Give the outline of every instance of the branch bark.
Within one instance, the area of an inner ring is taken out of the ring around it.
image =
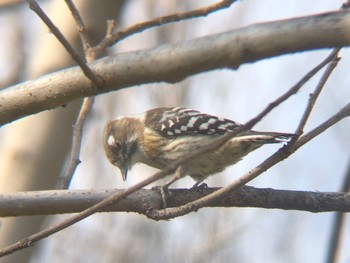
[[[6,124],[22,117],[58,107],[76,99],[108,92],[136,85],[154,82],[167,82],[172,83],[180,81],[194,74],[221,68],[237,69],[240,65],[271,57],[303,51],[335,47],[350,46],[350,11],[346,10],[274,22],[258,24],[222,34],[209,36],[173,45],[164,45],[152,50],[139,51],[126,53],[104,58],[90,64],[92,70],[105,81],[102,89],[97,88],[85,77],[80,68],[76,67],[56,72],[31,81],[7,88],[0,93],[0,125]]]
[[[269,188],[257,188],[244,186],[220,199],[212,202],[207,205],[210,207],[249,207],[270,208],[288,210],[296,210],[314,212],[328,212],[333,211],[346,212],[350,212],[350,193],[335,193],[303,191],[278,190]],[[0,194],[0,217],[18,216],[39,215],[70,213],[77,213],[101,201],[115,193],[125,191],[116,189],[110,189],[106,190],[61,190],[39,191],[15,193]],[[163,207],[161,194],[158,189],[140,189],[119,202],[105,208],[99,212],[134,212],[148,216],[146,215],[153,209],[159,210]],[[169,189],[168,208],[180,206],[212,193],[219,188],[198,188],[196,189]]]

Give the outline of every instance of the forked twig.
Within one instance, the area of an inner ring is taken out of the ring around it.
[[[103,50],[134,34],[143,32],[145,30],[154,27],[166,24],[185,20],[205,16],[216,11],[229,7],[238,0],[222,0],[222,1],[212,4],[208,6],[186,12],[178,13],[160,17],[155,18],[151,20],[135,24],[125,29],[115,33],[109,35],[100,42],[94,49],[96,54],[100,54]]]

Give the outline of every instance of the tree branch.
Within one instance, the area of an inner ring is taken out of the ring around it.
[[[333,211],[344,212],[350,212],[350,193],[332,193],[322,192],[300,191],[279,190],[268,188],[257,188],[244,186],[221,199],[215,200],[208,204],[208,207],[254,207],[274,209],[295,210],[314,212],[329,212]],[[0,194],[0,217],[56,214],[69,213],[77,213],[97,203],[118,192],[122,192],[125,190],[109,189],[104,190],[62,190],[40,191]],[[104,208],[99,212],[133,212],[145,215],[147,216],[150,210],[154,210],[162,209],[162,198],[158,189],[140,189],[119,202]],[[168,203],[169,207],[177,207],[198,199],[214,192],[220,188],[205,188],[203,189],[169,189],[169,196]]]
[[[106,82],[102,90],[93,86],[89,80],[85,78],[79,67],[64,70],[8,88],[0,92],[0,126],[25,116],[58,107],[76,99],[112,91],[131,86],[154,82],[177,82],[194,74],[220,68],[229,68],[236,69],[242,64],[256,61],[266,58],[301,51],[324,48],[350,46],[350,12],[346,10],[305,17],[254,25],[230,32],[197,39],[178,44],[161,46],[156,49],[126,53],[101,59],[91,64],[92,70],[97,73]]]

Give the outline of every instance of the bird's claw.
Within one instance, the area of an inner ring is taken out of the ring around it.
[[[208,185],[205,183],[200,182],[196,182],[192,187],[191,189],[204,189],[208,188]]]

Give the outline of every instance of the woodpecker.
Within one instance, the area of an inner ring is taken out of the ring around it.
[[[142,163],[159,169],[163,169],[176,160],[213,141],[233,131],[243,125],[234,121],[189,109],[177,107],[162,107],[149,110],[138,116],[123,116],[107,122],[104,130],[103,141],[104,149],[109,162],[120,169],[123,181],[127,181],[127,172],[135,163]],[[287,142],[294,134],[274,132],[264,132],[248,130],[239,133],[229,140],[218,149],[201,155],[182,164],[176,171],[175,177],[166,185],[167,187],[176,180],[187,175],[193,178],[196,182],[195,187],[209,176],[223,171],[227,167],[236,163],[249,153],[265,144]]]

